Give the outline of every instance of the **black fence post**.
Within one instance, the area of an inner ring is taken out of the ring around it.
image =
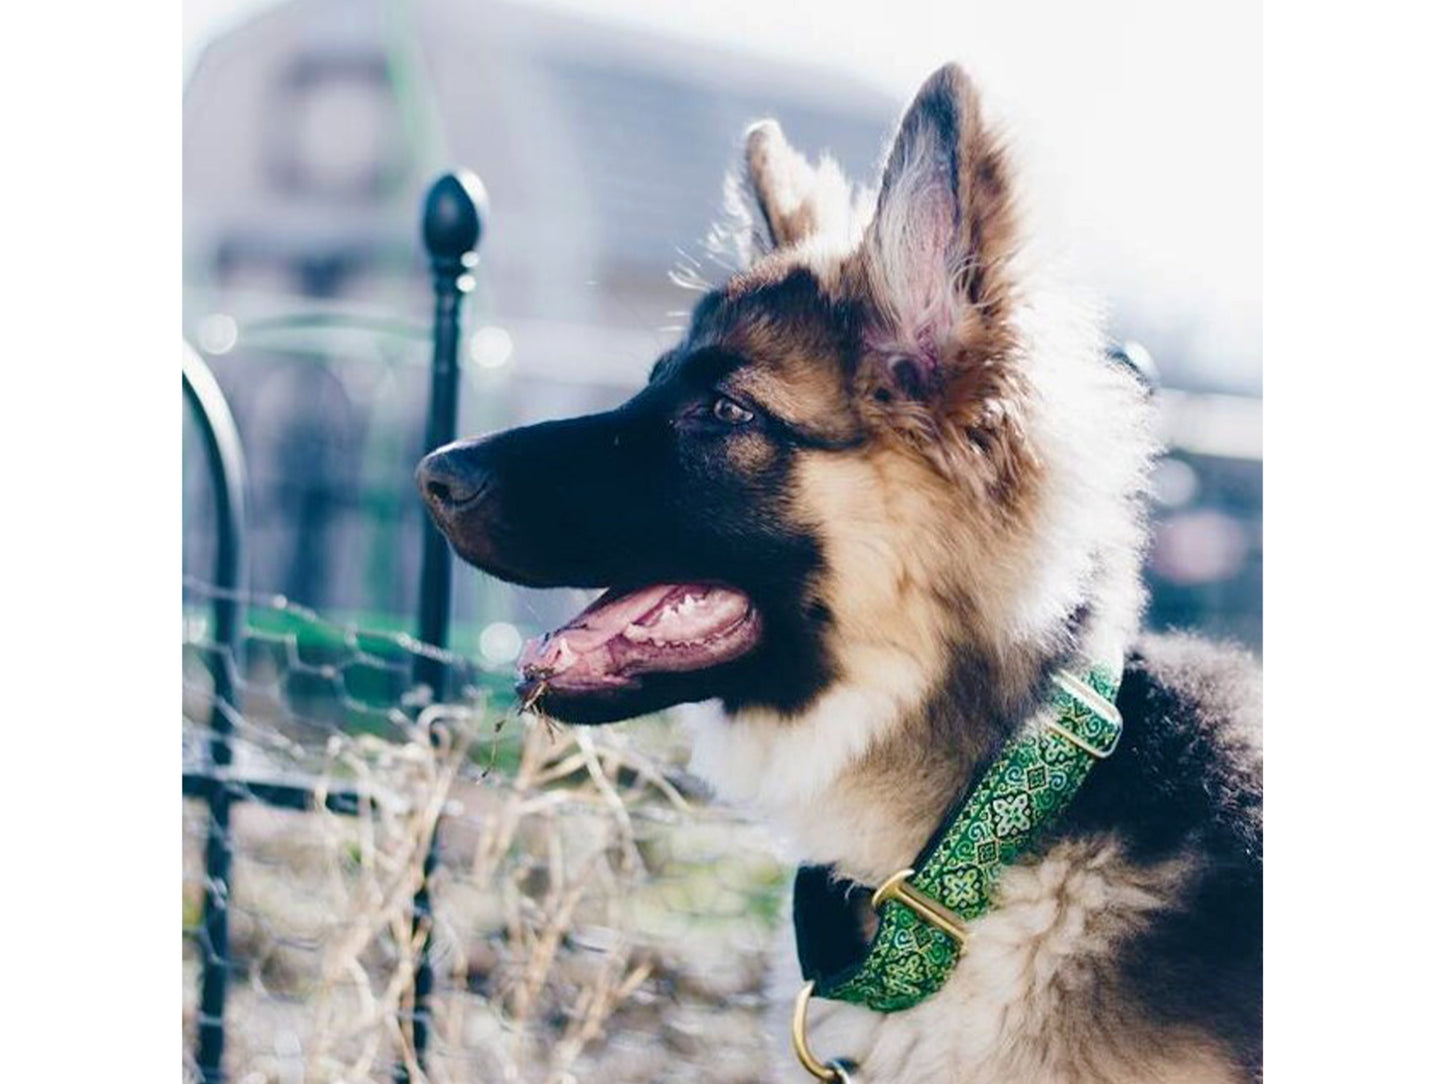
[[[440,177],[431,187],[423,204],[422,233],[432,272],[435,299],[431,382],[424,451],[429,452],[456,439],[459,378],[458,356],[463,298],[476,284],[471,272],[478,260],[477,250],[484,231],[487,200],[481,181],[468,170],[457,170]],[[452,559],[448,543],[430,519],[426,520],[420,591],[419,638],[425,643],[445,650],[450,628]],[[422,885],[414,899],[414,930],[424,937],[415,977],[411,1036],[418,1064],[424,1065],[430,1025],[430,998],[433,985],[430,922],[431,913],[430,884],[437,862],[435,832],[427,842]],[[416,660],[415,679],[431,687],[433,703],[448,697],[448,670],[443,659],[423,654]],[[410,1078],[405,1066],[399,1066],[395,1075],[400,1082]]]
[[[422,232],[432,272],[435,299],[431,380],[424,451],[431,451],[456,439],[459,378],[458,356],[462,300],[476,285],[471,272],[478,260],[477,249],[483,233],[486,197],[479,179],[467,170],[446,173],[432,185],[424,201]],[[419,636],[425,643],[445,649],[450,623],[452,561],[446,538],[427,519],[421,577]],[[431,686],[434,700],[445,699],[446,668],[440,660],[423,657],[417,661],[416,677]]]
[[[205,851],[206,887],[203,907],[202,984],[198,1015],[197,1062],[203,1084],[220,1084],[223,1078],[224,1014],[230,967],[229,908],[232,843],[230,829],[231,792],[227,778],[232,760],[231,739],[235,709],[235,676],[242,644],[244,573],[244,461],[234,420],[224,397],[209,368],[190,347],[183,347],[183,389],[201,430],[216,507],[217,543],[213,581],[217,589],[213,604],[215,650],[211,662],[213,697],[207,762],[205,767],[208,826]]]

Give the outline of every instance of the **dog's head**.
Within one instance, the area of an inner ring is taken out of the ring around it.
[[[961,645],[991,658],[1027,631],[1019,602],[1036,567],[1046,464],[1032,422],[1036,406],[1014,275],[1016,237],[1007,164],[963,72],[950,65],[926,82],[900,124],[875,203],[855,196],[831,162],[810,166],[768,121],[748,132],[742,184],[751,212],[747,267],[699,301],[682,341],[657,361],[646,388],[611,412],[522,428],[440,449],[422,462],[417,479],[434,518],[464,560],[505,579],[527,585],[608,588],[584,613],[522,652],[523,686],[551,716],[574,722],[608,722],[677,703],[721,697],[729,707],[764,706],[793,713],[837,680],[925,681]],[[1053,599],[1051,620],[1062,621],[1077,599]]]

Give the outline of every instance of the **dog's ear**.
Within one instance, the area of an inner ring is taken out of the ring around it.
[[[816,214],[818,171],[788,143],[779,124],[774,120],[764,120],[751,126],[745,135],[744,174],[746,187],[757,211],[764,251],[790,246],[803,240],[818,229]]]
[[[1002,147],[983,124],[974,86],[959,66],[950,63],[932,75],[922,87],[902,120],[886,165],[875,215],[865,236],[862,254],[873,302],[880,314],[881,336],[892,339],[892,366],[900,369],[898,389],[907,395],[945,380],[964,340],[1004,325],[1011,287],[1009,268],[1016,237],[1007,165]]]
[[[824,155],[815,165],[789,144],[776,120],[764,120],[751,125],[746,133],[741,173],[731,179],[729,209],[734,219],[740,219],[745,234],[739,247],[745,266],[774,251],[792,247],[821,234],[835,234],[842,240],[850,234],[853,218],[853,193],[836,162]]]
[[[1016,352],[1010,315],[1016,235],[1007,163],[1002,147],[983,123],[974,86],[961,69],[951,63],[926,81],[902,120],[884,172],[876,211],[858,254],[870,317],[859,375],[865,410],[901,433],[942,469],[951,471],[964,462],[975,465],[969,475],[993,487],[1017,477],[1027,451],[1017,422],[1022,380],[1013,363]]]

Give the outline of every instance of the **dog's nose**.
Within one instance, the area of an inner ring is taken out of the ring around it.
[[[422,460],[416,471],[416,480],[423,497],[440,511],[450,512],[472,503],[488,488],[487,472],[474,456],[467,455],[465,450],[450,446],[431,453]]]

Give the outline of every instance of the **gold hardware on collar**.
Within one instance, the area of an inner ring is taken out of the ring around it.
[[[1112,724],[1114,732],[1113,740],[1107,748],[1099,748],[1086,741],[1053,718],[1047,719],[1045,726],[1087,753],[1097,759],[1106,759],[1115,751],[1122,728],[1123,722],[1117,707],[1102,696],[1085,682],[1066,672],[1060,671],[1051,676],[1053,681],[1068,694],[1084,704],[1093,713]]]
[[[815,1078],[828,1084],[850,1084],[850,1078],[843,1065],[836,1059],[821,1063],[808,1047],[806,1035],[807,1025],[807,1006],[816,985],[813,980],[808,980],[799,991],[795,1003],[792,1021],[791,1037],[793,1050],[803,1068]]]
[[[1116,705],[1104,697],[1084,681],[1066,671],[1057,671],[1052,676],[1052,680],[1067,692],[1086,704],[1090,710],[1109,722],[1116,728],[1122,728],[1123,721]]]
[[[1100,760],[1105,759],[1113,754],[1116,746],[1111,746],[1107,749],[1101,749],[1087,742],[1056,721],[1051,719],[1046,721],[1046,727],[1095,758]]]
[[[920,891],[906,880],[916,872],[911,868],[905,868],[886,879],[875,891],[872,897],[872,905],[876,912],[886,902],[893,900],[903,904],[927,921],[952,937],[962,948],[967,945],[968,933],[964,919],[951,909]]]

